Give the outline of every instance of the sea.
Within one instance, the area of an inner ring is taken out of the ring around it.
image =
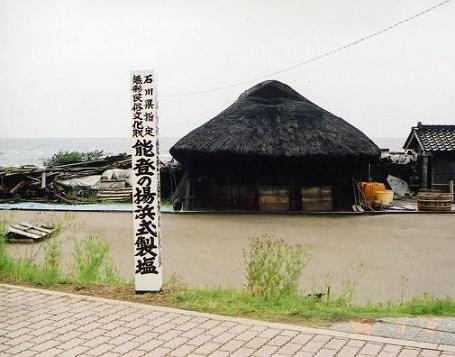
[[[55,154],[61,151],[84,151],[103,150],[106,155],[116,155],[120,153],[131,153],[132,139],[128,137],[102,138],[54,138],[0,138],[0,166],[7,167],[11,166],[34,165],[39,167],[43,167],[43,161]],[[382,149],[386,148],[392,151],[401,151],[406,138],[389,137],[385,138],[373,138],[372,140]],[[160,137],[159,141],[160,155],[161,159],[166,160],[170,158],[169,150],[179,138],[174,137]]]

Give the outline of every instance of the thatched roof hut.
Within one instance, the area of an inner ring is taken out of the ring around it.
[[[258,84],[243,93],[234,103],[221,113],[181,139],[169,151],[188,171],[189,179],[202,184],[231,184],[235,182],[250,185],[275,185],[278,181],[282,185],[317,182],[323,177],[331,183],[329,177],[337,175],[348,166],[356,165],[364,169],[366,164],[378,159],[381,151],[367,136],[344,120],[321,108],[281,82],[270,80]]]
[[[277,159],[281,160],[285,159],[346,158],[367,158],[380,156],[380,150],[365,134],[347,122],[316,105],[285,84],[277,81],[270,80],[258,84],[245,92],[228,108],[178,141],[171,149],[171,153],[178,161],[183,162],[202,157],[206,158],[211,157],[218,161],[221,157],[244,156]]]

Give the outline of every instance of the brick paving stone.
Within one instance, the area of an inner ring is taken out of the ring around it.
[[[87,351],[85,352],[89,355],[97,356],[101,356],[108,351],[109,351],[115,348],[116,346],[114,345],[106,344],[102,344],[98,346]]]
[[[239,334],[249,329],[250,326],[248,325],[240,324],[236,324],[236,325],[229,329],[228,332],[235,333],[235,334]]]
[[[212,341],[216,343],[220,343],[222,344],[234,339],[236,335],[232,333],[225,332],[217,336],[213,336]]]
[[[229,329],[230,328],[234,327],[236,324],[235,322],[231,321],[223,321],[219,326],[225,327]],[[193,322],[196,322],[197,319],[192,319]]]
[[[105,334],[108,332],[99,328],[98,329],[92,330],[88,332],[82,333],[79,337],[83,339],[90,340]]]
[[[79,338],[83,333],[78,331],[71,331],[67,332],[63,332],[62,334],[58,334],[54,333],[48,335],[50,335],[48,339],[55,339],[62,342],[66,342],[70,340],[75,338]],[[40,337],[42,338],[45,336],[40,336],[36,338],[36,339]]]
[[[340,339],[334,338],[332,339],[324,345],[325,350],[326,349],[330,349],[339,350],[347,343],[346,339]]]
[[[12,348],[10,348],[5,350],[6,353],[10,353],[11,354],[16,355],[26,350],[30,349],[33,345],[32,343],[28,342],[22,342],[22,343],[12,346],[14,347],[8,346]]]
[[[185,338],[192,339],[199,335],[204,334],[205,332],[205,330],[196,328],[191,330],[190,330],[183,333],[180,336]]]
[[[200,325],[198,324],[190,321],[186,321],[188,322],[185,322],[176,326],[175,329],[181,331],[190,331]],[[211,334],[213,333],[208,333],[211,331],[207,331],[207,333]]]
[[[143,344],[153,340],[159,335],[153,332],[146,332],[139,335],[132,340],[134,342],[138,342],[139,344]]]
[[[377,357],[397,357],[399,353],[400,352],[392,352],[384,351],[380,351],[377,355]]]
[[[180,336],[181,332],[176,330],[169,330],[164,333],[160,334],[159,334],[157,338],[161,340],[168,341],[169,341],[179,336]]]
[[[115,345],[117,346],[125,343],[131,340],[135,337],[134,335],[124,334],[121,335],[113,338],[112,338],[107,342],[110,344]]]
[[[4,341],[2,341],[2,342],[8,345],[15,346],[20,344],[24,342],[26,342],[30,340],[30,337],[26,335],[24,336],[18,336],[14,338],[9,338],[3,335]]]
[[[351,357],[356,355],[360,349],[360,347],[356,347],[345,345],[343,348],[338,351],[338,356],[343,357]]]
[[[249,341],[258,335],[258,332],[256,331],[247,330],[237,335],[236,338],[238,340],[245,341]]]
[[[117,337],[122,335],[130,331],[128,329],[124,327],[119,327],[114,329],[113,329],[103,334],[106,336],[111,337]]]
[[[271,345],[278,346],[282,346],[289,342],[291,339],[291,337],[289,336],[285,336],[279,335],[271,339],[268,343]]]
[[[277,346],[265,345],[255,351],[254,356],[271,356],[276,352],[278,348]]]
[[[297,352],[294,356],[295,357],[313,357],[314,355],[314,353],[305,351],[301,351]],[[354,356],[352,355],[348,356],[350,357]]]
[[[278,350],[277,353],[285,355],[290,356],[296,353],[302,346],[302,345],[290,343],[287,343]]]
[[[238,349],[246,343],[244,341],[232,340],[231,340],[229,341],[220,347],[220,350],[231,352],[232,352]]]
[[[103,336],[98,336],[94,338],[87,340],[83,340],[83,345],[89,347],[93,348],[101,344],[103,344],[109,341],[110,339],[109,337]]]
[[[331,357],[336,356],[337,352],[338,351],[327,349],[322,349],[316,353],[315,356],[318,357]]]
[[[23,351],[15,355],[15,357],[31,357],[37,354],[35,353],[37,352],[30,350],[26,350],[24,351]]]
[[[298,331],[290,330],[283,330],[282,332],[281,330],[281,335],[286,336],[294,337],[294,336],[298,335],[299,332]]]
[[[347,344],[348,346],[357,347],[362,347],[364,346],[366,342],[364,341],[354,339],[352,340],[348,340]]]
[[[413,349],[409,349],[406,348],[402,349],[398,355],[398,356],[403,357],[417,357],[419,354],[419,350]]]
[[[292,344],[293,343],[302,344],[302,345],[305,344],[311,340],[314,336],[314,335],[309,334],[305,334],[301,333],[291,339]]]
[[[254,337],[254,338],[246,342],[245,346],[243,347],[255,349],[256,350],[260,348],[265,345],[268,341],[268,339],[259,337]]]
[[[68,341],[58,345],[58,348],[63,350],[66,351],[71,349],[75,347],[83,345],[86,341],[86,340],[79,338],[75,338]],[[103,342],[105,342],[104,340]]]
[[[198,347],[209,341],[214,337],[210,335],[201,334],[189,340],[188,344],[193,345]]]
[[[383,346],[379,344],[371,343],[367,343],[361,348],[360,352],[361,354],[370,355],[377,355],[382,348]]]
[[[123,343],[120,345],[119,345],[113,349],[111,351],[115,353],[119,353],[119,354],[123,355],[131,351],[140,345],[137,343],[129,341],[130,342]]]
[[[170,353],[171,355],[172,356],[181,357],[189,355],[193,351],[197,348],[196,346],[184,345],[181,346],[175,349]]]
[[[10,345],[0,344],[0,352],[2,352],[6,353],[7,352],[3,352],[6,351],[8,349],[12,348],[11,347]]]
[[[202,354],[203,355],[208,355],[219,348],[220,346],[221,345],[212,342],[208,342],[206,343],[205,343],[195,350],[194,353]]]
[[[210,357],[225,357],[229,356],[229,353],[224,351],[217,350],[217,351],[212,352],[210,355]]]
[[[147,320],[143,319],[139,319],[131,321],[124,325],[124,327],[131,329],[134,329],[139,327],[142,326],[147,323]]]
[[[156,349],[155,349],[151,355],[151,356],[155,357],[159,357],[164,356],[162,357],[169,355],[171,351],[172,350],[168,348],[164,348],[160,347]]]
[[[425,357],[436,357],[440,355],[440,351],[432,350],[422,350],[420,354],[420,356]]]
[[[174,330],[178,325],[168,322],[166,322],[161,325],[153,327],[154,332],[161,333],[159,334],[164,333],[171,330]]]
[[[162,345],[163,347],[170,348],[173,350],[188,342],[188,339],[180,337],[176,337],[166,342]]]
[[[36,357],[49,357],[60,356],[64,351],[60,349],[56,348],[53,348],[49,349],[40,353],[33,355]]]
[[[149,351],[153,351],[154,349],[159,347],[165,343],[165,341],[155,339],[143,344],[142,344],[136,349],[140,350]]]
[[[122,354],[122,356],[127,357],[138,357],[145,356],[146,353],[143,351],[137,350],[133,350],[126,353]],[[107,356],[102,356],[105,357]]]
[[[319,356],[358,357],[420,356],[424,357],[443,356],[455,356],[455,346],[415,344],[406,341],[355,335],[356,339],[350,339],[349,335],[328,331],[220,317],[213,315],[201,314],[105,300],[74,296],[10,286],[0,285],[0,356],[80,356],[127,356],[131,357],[150,356],[266,356],[293,356],[298,357]],[[421,349],[432,345],[435,349]]]
[[[56,340],[48,340],[48,341],[32,346],[31,349],[36,351],[38,352],[42,352],[54,347],[61,344],[60,343],[60,342]]]
[[[245,348],[241,348],[231,353],[230,356],[235,357],[248,357],[253,355],[255,351],[256,350]]]
[[[200,328],[209,329],[211,329],[215,327],[220,324],[220,321],[214,320],[207,320],[199,325]]]
[[[388,352],[392,352],[397,353],[401,350],[402,346],[396,345],[386,344],[382,347],[382,351]]]
[[[71,357],[78,356],[83,354],[91,348],[83,346],[82,346],[78,346],[74,348],[67,351],[62,352],[61,356],[64,357]]]
[[[313,341],[322,342],[327,342],[331,340],[332,338],[331,336],[320,334],[322,335],[315,335],[313,339]]]
[[[311,340],[311,341],[304,345],[301,350],[303,351],[310,352],[316,352],[322,348],[325,343],[326,342],[319,341],[315,341]]]
[[[272,338],[279,334],[280,332],[280,330],[269,328],[268,328],[259,333],[258,336],[259,337],[268,338]]]

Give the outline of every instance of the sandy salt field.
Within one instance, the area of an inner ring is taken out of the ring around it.
[[[242,287],[244,283],[244,267],[243,250],[248,244],[249,238],[267,233],[284,239],[291,244],[304,243],[311,245],[311,259],[302,276],[300,287],[303,292],[320,291],[329,283],[333,291],[339,291],[342,281],[346,278],[357,282],[354,298],[358,301],[385,301],[411,297],[429,291],[436,296],[443,297],[449,295],[455,298],[455,215],[428,214],[424,215],[404,215],[322,216],[243,214],[162,214],[162,239],[165,276],[175,273],[185,282],[193,287]],[[79,239],[88,234],[101,234],[106,236],[111,245],[111,253],[124,278],[133,278],[131,213],[103,213],[81,212],[71,214],[75,216],[69,228],[62,235],[65,265],[70,266],[73,238]],[[37,218],[41,220],[62,219],[64,212],[0,211],[0,217],[6,217],[12,221],[30,222]],[[9,244],[10,251],[19,256],[31,256],[38,250],[37,257],[41,256],[40,244]]]

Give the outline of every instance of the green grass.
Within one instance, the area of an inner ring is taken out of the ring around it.
[[[105,238],[101,236],[90,235],[84,240],[80,242],[75,241],[75,273],[74,277],[75,281],[83,283],[93,283],[99,281],[111,282],[117,279],[114,277],[116,276],[115,271],[108,260],[109,246]]]
[[[284,296],[275,300],[265,299],[239,290],[184,290],[175,294],[172,298],[174,306],[190,310],[233,316],[240,316],[278,321],[298,322],[311,320],[316,321],[328,321],[348,319],[369,319],[381,317],[414,316],[428,315],[443,316],[455,316],[455,301],[449,298],[440,300],[426,296],[401,303],[393,302],[383,304],[371,303],[363,305],[357,305],[349,302],[342,298],[338,298],[328,302],[323,299],[293,295]]]
[[[42,285],[47,285],[67,283],[76,283],[91,284],[96,283],[116,285],[124,283],[119,276],[119,272],[110,259],[109,254],[110,247],[104,237],[100,236],[89,236],[79,242],[75,241],[73,273],[64,273],[61,268],[62,255],[61,252],[61,243],[56,236],[63,228],[63,224],[60,226],[55,235],[48,238],[44,245],[44,261],[40,265],[35,258],[36,254],[27,258],[17,258],[10,255],[7,250],[6,226],[5,222],[0,222],[0,279],[24,282]]]
[[[88,161],[93,161],[99,159],[104,156],[103,150],[95,150],[93,151],[89,151],[85,152],[81,151],[61,151],[55,154],[51,157],[43,161],[44,166],[48,167],[76,163]]]
[[[275,239],[268,235],[251,239],[248,249],[244,251],[244,256],[246,264],[246,271],[247,289],[253,296],[260,296],[266,299],[275,299],[282,296],[295,294],[297,290],[298,281],[308,260],[308,248],[303,246],[292,246],[285,243],[283,239]]]

